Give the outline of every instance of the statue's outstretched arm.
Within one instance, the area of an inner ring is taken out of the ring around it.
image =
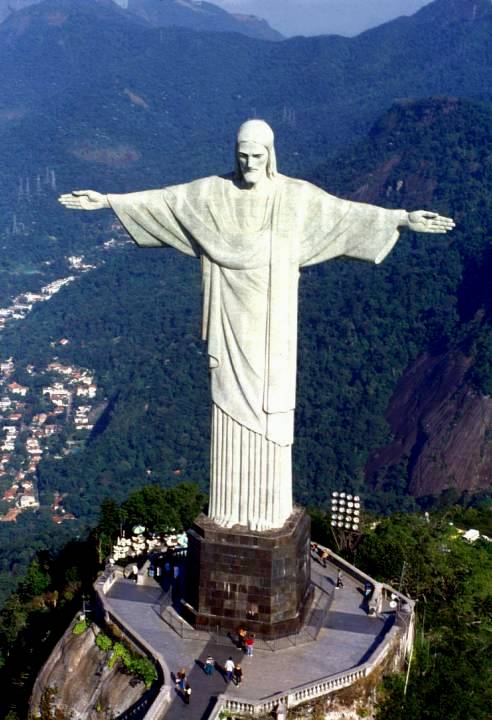
[[[406,220],[403,216],[401,227],[406,227],[412,231],[426,233],[446,233],[452,230],[455,226],[453,219],[445,217],[433,212],[427,211],[414,211],[406,214]]]
[[[92,190],[78,190],[65,194],[61,195],[58,199],[61,204],[68,209],[77,210],[88,210],[86,211],[105,209],[109,209],[110,205],[107,196]]]

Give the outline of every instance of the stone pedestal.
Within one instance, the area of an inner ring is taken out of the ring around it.
[[[249,531],[239,526],[229,529],[222,528],[201,514],[188,532],[189,539],[185,606],[189,620],[199,629],[235,631],[241,626],[263,638],[279,637],[297,632],[300,628],[310,604],[312,593],[310,582],[310,518],[303,509],[296,508],[282,529],[260,532]]]

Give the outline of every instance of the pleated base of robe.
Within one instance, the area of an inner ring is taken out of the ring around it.
[[[291,445],[282,446],[270,441],[263,435],[250,430],[235,421],[214,404],[212,408],[212,425],[209,517],[222,527],[231,527],[238,524],[254,531],[262,531],[281,527],[292,513],[292,492]]]

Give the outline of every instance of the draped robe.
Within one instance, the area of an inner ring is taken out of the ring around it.
[[[201,260],[203,300],[202,337],[207,343],[211,378],[212,418],[210,517],[222,526],[242,525],[258,531],[282,526],[292,511],[291,453],[295,404],[298,282],[300,268],[342,256],[380,263],[395,244],[403,212],[339,199],[306,182],[280,175],[269,181],[267,193],[241,188],[231,176],[214,176],[163,189],[108,196],[111,207],[137,244],[146,247],[169,246]]]

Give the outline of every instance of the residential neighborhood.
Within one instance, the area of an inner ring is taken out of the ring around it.
[[[0,497],[7,512],[0,515],[0,521],[14,521],[22,511],[40,507],[36,484],[36,468],[42,458],[50,455],[62,457],[80,447],[94,426],[94,419],[100,412],[101,402],[97,403],[97,386],[93,374],[87,369],[64,364],[55,356],[46,368],[38,370],[32,366],[23,369],[34,378],[46,377],[46,385],[42,385],[39,397],[27,386],[13,380],[16,370],[14,361],[11,357],[0,363]],[[63,497],[58,494],[52,507],[52,521],[57,524],[75,518],[63,509]],[[52,343],[54,347],[65,345],[70,342],[66,337]],[[33,402],[44,407],[43,411],[32,414]],[[60,438],[62,432],[67,439],[63,442]]]
[[[36,303],[47,301],[64,286],[74,281],[76,276],[71,275],[65,278],[58,279],[46,285],[37,293],[30,292],[22,293],[12,299],[11,304],[6,307],[0,309],[0,331],[9,322],[13,320],[23,320]],[[90,269],[94,266],[86,266],[77,269],[85,270]]]

